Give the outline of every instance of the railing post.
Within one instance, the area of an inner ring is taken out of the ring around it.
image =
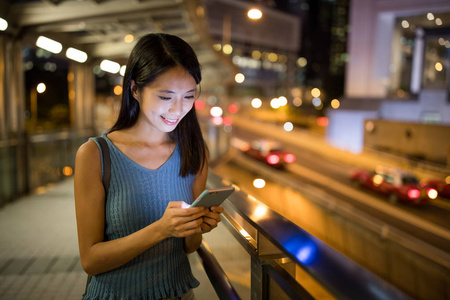
[[[251,256],[251,300],[269,300],[269,292],[267,272],[263,264],[260,259],[256,256]]]

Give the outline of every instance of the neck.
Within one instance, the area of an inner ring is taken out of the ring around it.
[[[123,132],[131,136],[132,139],[138,142],[140,142],[144,143],[148,145],[160,145],[169,143],[171,141],[169,137],[168,133],[163,132],[156,130],[140,130],[137,128],[133,127]]]

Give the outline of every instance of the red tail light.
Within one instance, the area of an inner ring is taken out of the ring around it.
[[[280,159],[278,155],[272,154],[267,157],[267,162],[272,165],[278,164],[280,161]]]
[[[284,157],[284,161],[287,163],[291,163],[295,162],[296,158],[294,154],[293,154],[287,153],[289,154],[285,154]]]
[[[420,191],[417,189],[410,189],[408,192],[408,197],[412,199],[416,199],[420,197]]]

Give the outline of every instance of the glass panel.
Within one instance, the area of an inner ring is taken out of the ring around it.
[[[413,57],[414,37],[415,39],[414,31],[408,27],[404,28],[403,18],[396,19],[395,31],[392,46],[392,55],[390,68],[391,76],[389,83],[389,97],[394,98],[409,98],[409,94],[411,81],[412,63]]]
[[[11,200],[14,196],[16,183],[15,178],[14,166],[13,164],[15,160],[14,151],[13,147],[9,146],[0,146],[0,207],[1,207]]]
[[[450,46],[448,40],[450,40],[450,34],[447,35],[427,37],[425,43],[425,51],[423,71],[423,84],[425,89],[448,89],[449,78],[448,80],[449,73],[450,57]]]

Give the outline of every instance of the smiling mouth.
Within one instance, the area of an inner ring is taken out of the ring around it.
[[[173,125],[177,123],[179,119],[173,119],[167,118],[163,116],[161,116],[161,117],[165,123],[169,125]]]

